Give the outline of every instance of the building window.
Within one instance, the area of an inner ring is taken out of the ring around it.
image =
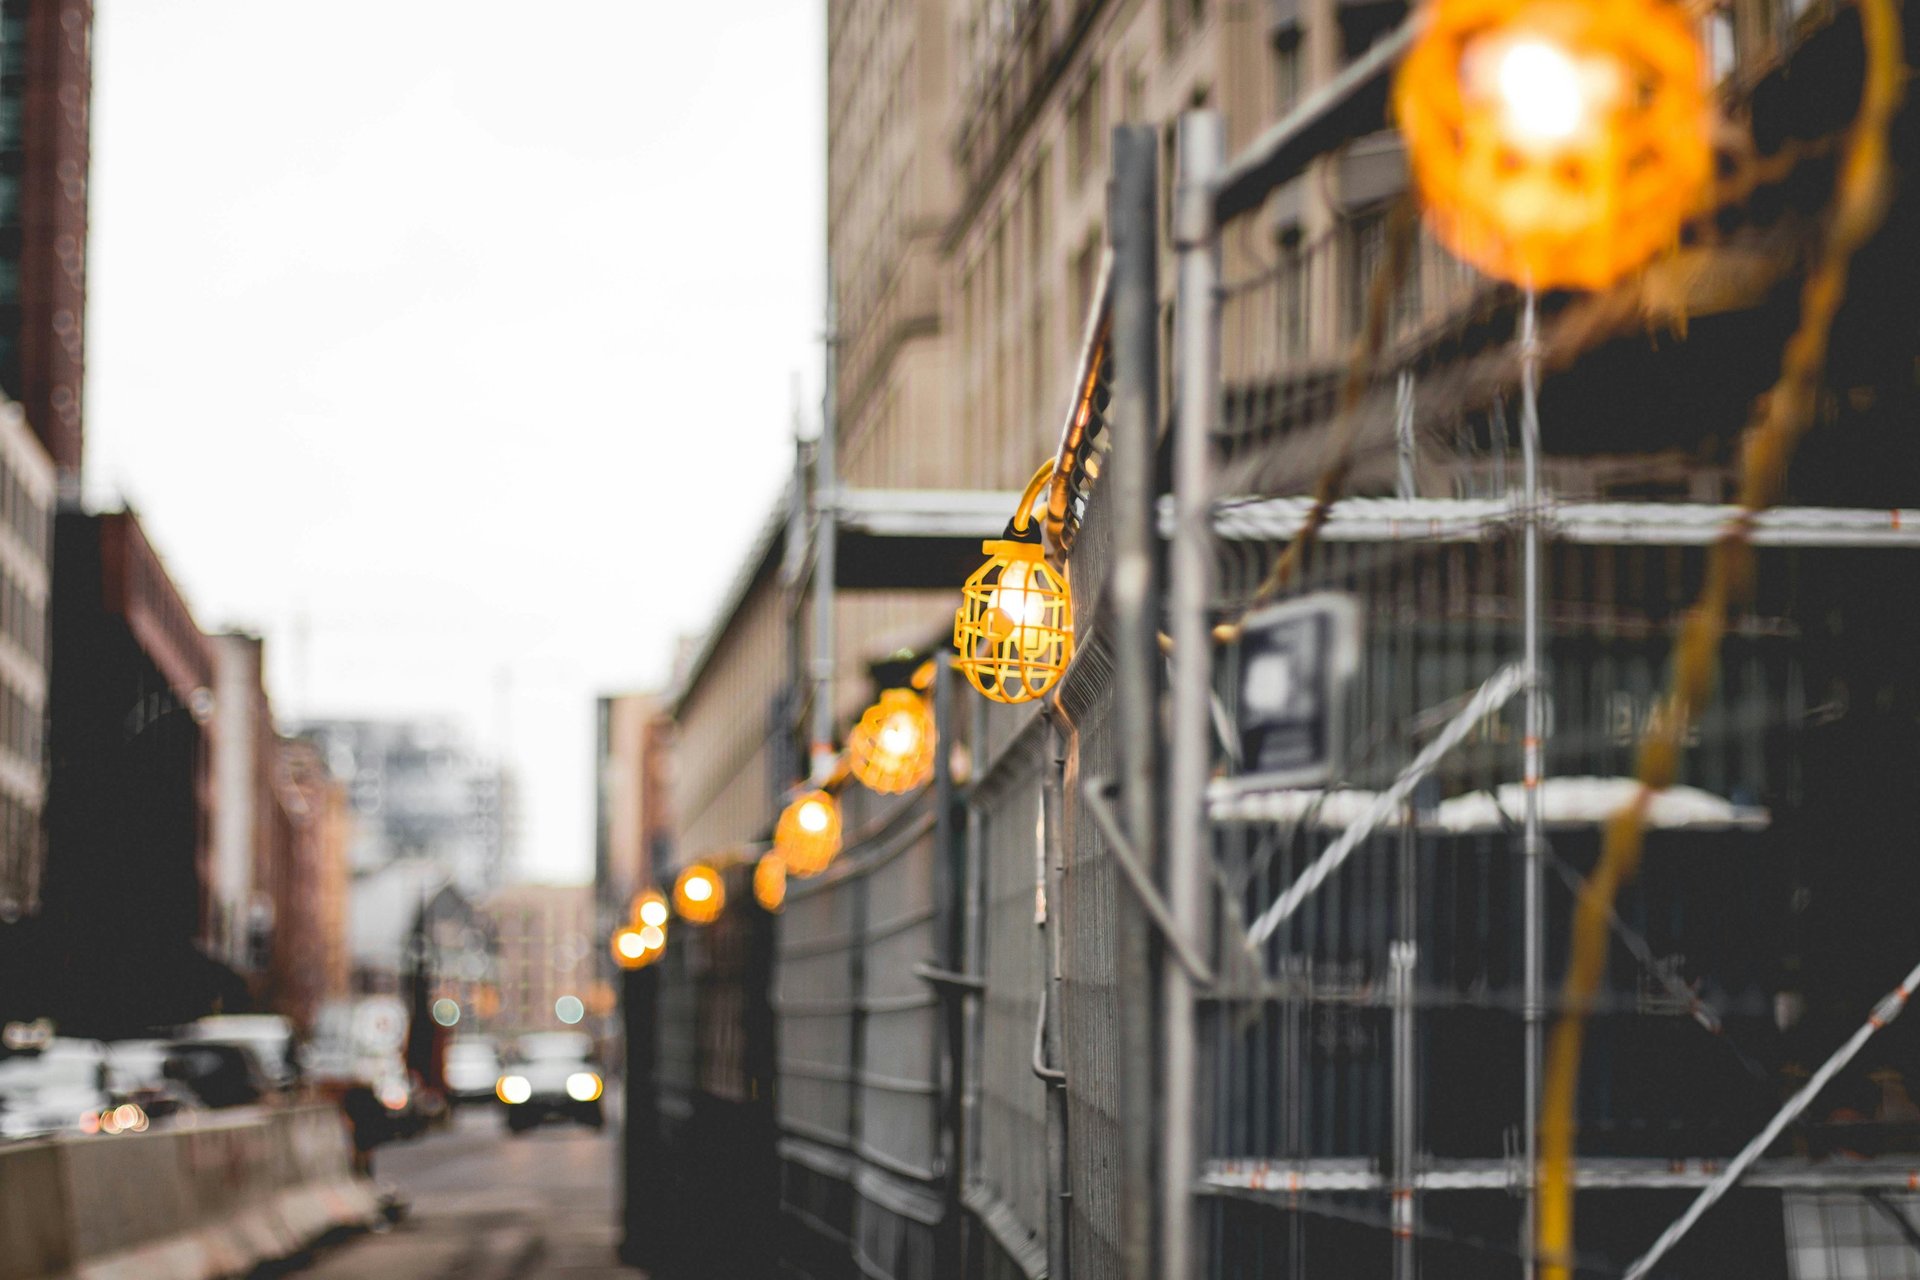
[[[1348,265],[1344,313],[1345,329],[1350,336],[1362,332],[1373,280],[1388,260],[1388,212],[1382,206],[1354,216],[1347,229]],[[1417,322],[1420,312],[1418,257],[1414,254],[1392,302],[1388,330],[1390,338]]]
[[[1276,47],[1274,66],[1277,115],[1283,115],[1292,110],[1299,99],[1301,54],[1299,41],[1295,39],[1281,43]]]
[[[1285,356],[1298,358],[1307,352],[1307,301],[1309,260],[1301,248],[1301,236],[1298,226],[1288,226],[1279,237],[1281,264],[1277,279],[1277,349]]]
[[[1091,231],[1073,261],[1074,308],[1068,319],[1070,343],[1077,358],[1080,342],[1097,283],[1102,246],[1101,231],[1096,227]]]
[[[1075,188],[1082,187],[1102,152],[1102,135],[1104,131],[1104,114],[1102,110],[1100,73],[1097,67],[1090,71],[1080,89],[1069,99],[1068,118],[1069,166]]]

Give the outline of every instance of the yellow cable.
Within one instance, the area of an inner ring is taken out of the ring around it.
[[[1784,349],[1781,373],[1743,438],[1740,516],[1714,547],[1701,597],[1684,621],[1676,647],[1667,711],[1639,744],[1636,798],[1607,823],[1600,861],[1576,904],[1570,962],[1564,985],[1564,1011],[1555,1026],[1546,1059],[1541,1116],[1537,1245],[1544,1280],[1570,1280],[1572,1250],[1574,1120],[1585,1017],[1606,966],[1607,920],[1620,887],[1634,876],[1643,849],[1646,810],[1654,794],[1673,783],[1687,726],[1709,695],[1730,605],[1748,595],[1754,568],[1750,534],[1753,515],[1780,500],[1790,459],[1812,421],[1834,319],[1844,296],[1850,260],[1881,225],[1888,197],[1887,133],[1905,90],[1901,27],[1895,0],[1857,0],[1867,58],[1860,109],[1845,144],[1825,243],[1802,288],[1800,323]]]

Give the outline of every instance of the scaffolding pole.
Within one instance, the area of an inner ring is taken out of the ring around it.
[[[1523,1016],[1524,1031],[1523,1150],[1526,1167],[1524,1233],[1521,1248],[1524,1276],[1532,1277],[1536,1263],[1536,1246],[1538,1131],[1544,1020],[1544,872],[1546,855],[1540,797],[1543,768],[1544,707],[1542,693],[1540,616],[1541,612],[1538,380],[1539,366],[1536,295],[1531,287],[1525,293],[1520,342],[1522,381],[1523,646],[1522,669],[1524,707],[1523,756],[1523,891],[1524,897]]]
[[[1209,502],[1211,438],[1218,401],[1219,248],[1212,219],[1213,185],[1224,162],[1223,130],[1217,113],[1188,113],[1179,120],[1174,237],[1177,259],[1175,392],[1177,399],[1173,446],[1176,523],[1170,555],[1170,625],[1174,640],[1169,812],[1167,819],[1166,887],[1170,917],[1178,938],[1199,943],[1204,961],[1210,855],[1204,793],[1211,761],[1211,644],[1207,611],[1214,584]],[[1163,1275],[1173,1280],[1199,1274],[1190,1179],[1197,1170],[1199,1049],[1192,977],[1181,964],[1167,964],[1162,973],[1166,1089],[1162,1117]]]
[[[812,704],[808,775],[816,786],[831,774],[834,761],[833,679],[835,663],[834,614],[837,548],[837,395],[838,331],[837,304],[829,273],[829,294],[826,332],[822,424],[814,456],[815,560],[813,578],[813,631],[811,648]]]
[[[1158,336],[1158,133],[1153,127],[1120,125],[1112,131],[1109,225],[1114,257],[1112,343],[1114,367],[1112,476],[1114,564],[1110,592],[1116,659],[1114,701],[1120,740],[1120,801],[1134,846],[1149,858],[1160,842],[1156,744],[1159,731],[1159,630],[1155,535],[1154,476],[1160,422]],[[1152,1124],[1123,1125],[1121,1276],[1126,1280],[1145,1280],[1153,1274],[1154,1136]],[[1150,1018],[1124,1017],[1118,1030],[1121,1115],[1143,1117],[1155,1114],[1154,1048]],[[1118,915],[1113,945],[1116,980],[1124,991],[1151,989],[1150,936],[1135,914]]]

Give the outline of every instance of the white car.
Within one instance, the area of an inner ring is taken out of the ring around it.
[[[582,1033],[544,1031],[519,1038],[515,1060],[497,1080],[496,1094],[505,1105],[508,1130],[518,1134],[534,1127],[549,1117],[569,1118],[598,1129],[605,1123],[601,1100],[605,1082],[592,1060],[592,1038]]]
[[[88,1130],[90,1120],[96,1126],[101,1113],[113,1110],[107,1087],[109,1072],[106,1048],[98,1041],[55,1037],[37,1053],[20,1054],[0,1061],[0,1138],[14,1139]]]
[[[502,1073],[501,1057],[493,1041],[482,1037],[455,1040],[448,1048],[445,1065],[445,1077],[448,1095],[456,1101],[484,1101],[495,1097],[496,1086]]]

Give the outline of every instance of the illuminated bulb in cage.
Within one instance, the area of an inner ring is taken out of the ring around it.
[[[761,857],[755,867],[752,883],[755,899],[763,909],[771,913],[779,911],[783,905],[787,886],[787,871],[784,859],[777,853],[769,852]]]
[[[725,906],[725,889],[716,870],[705,863],[694,863],[683,870],[676,880],[673,894],[676,913],[693,924],[707,924],[718,918]]]
[[[669,918],[669,910],[666,897],[657,890],[649,890],[635,898],[633,918],[643,925],[664,926]]]
[[[849,735],[847,749],[849,769],[862,784],[875,791],[892,795],[922,786],[931,775],[938,736],[925,700],[910,689],[885,690],[877,702],[866,710]]]
[[[841,848],[841,817],[838,802],[832,794],[822,789],[803,793],[790,802],[779,818],[774,835],[774,851],[782,858],[787,874],[805,879],[824,871]]]
[[[665,933],[663,926],[648,924],[628,924],[615,931],[610,942],[614,960],[621,969],[641,969],[659,959],[664,949]]]
[[[955,617],[954,644],[959,655],[954,664],[980,694],[1001,703],[1023,703],[1042,696],[1058,681],[1072,655],[1073,637],[1070,591],[1066,569],[1047,562],[1037,529],[1031,529],[1033,507],[1055,471],[1051,460],[1032,475],[1003,538],[982,543],[987,560],[964,584],[962,604]]]
[[[963,586],[963,602],[955,618],[954,643],[959,655],[955,664],[979,693],[997,702],[1022,703],[1043,696],[1058,680],[1071,657],[1073,639],[1070,589],[1066,572],[1048,564],[1038,543],[997,539],[982,544],[988,559]]]
[[[1683,221],[1701,207],[1711,177],[1710,114],[1703,53],[1687,13],[1670,0],[1434,0],[1421,35],[1402,63],[1393,91],[1396,114],[1408,147],[1415,183],[1437,235],[1455,254],[1495,277],[1539,288],[1603,288],[1677,240]]]

